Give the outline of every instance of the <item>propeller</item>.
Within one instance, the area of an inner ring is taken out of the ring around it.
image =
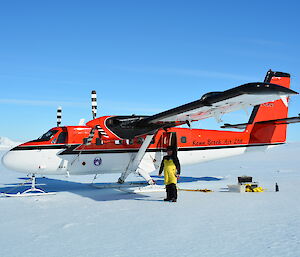
[[[91,93],[92,110],[92,114],[94,120],[95,119],[97,114],[97,95],[95,90],[94,89]]]
[[[95,90],[92,90],[91,95],[92,112],[92,116],[94,120],[95,119],[97,115],[97,95]],[[83,144],[87,145],[92,143],[91,142],[98,127],[98,125],[97,125],[93,128],[92,128],[88,137],[88,138],[85,139],[85,143]]]
[[[60,127],[61,123],[62,113],[62,109],[63,108],[59,107],[57,109],[57,127]]]
[[[97,132],[98,132],[99,139],[101,140],[102,136],[107,137],[108,137],[106,133],[100,126],[101,125],[94,125],[96,126],[92,128],[88,137],[88,138],[85,139],[85,145],[91,144],[92,141],[94,137],[96,131]],[[92,112],[93,119],[95,119],[97,115],[97,95],[95,90],[94,89],[91,93]]]

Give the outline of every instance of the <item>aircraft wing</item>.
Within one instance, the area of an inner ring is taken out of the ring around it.
[[[256,82],[254,83],[249,83],[221,92],[213,92],[203,95],[200,99],[183,105],[148,117],[140,121],[138,125],[146,126],[152,124],[174,123],[180,124],[187,123],[213,117],[220,121],[222,120],[220,118],[223,114],[242,109],[246,109],[260,104],[277,100],[281,98],[284,99],[287,97],[298,93],[288,88],[269,83]]]
[[[105,131],[106,135],[110,138],[121,139],[131,139],[135,137],[151,133],[155,133],[158,129],[174,127],[179,125],[186,124],[190,125],[191,122],[213,117],[220,123],[223,114],[250,107],[277,100],[282,98],[285,103],[288,97],[298,93],[288,88],[276,84],[260,82],[246,84],[221,92],[213,92],[203,95],[200,99],[180,106],[151,116],[106,116],[98,118],[88,122],[87,126],[94,128],[93,132],[98,127]]]

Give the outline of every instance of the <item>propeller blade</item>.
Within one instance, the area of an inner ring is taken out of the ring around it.
[[[92,128],[88,137],[87,139],[86,137],[86,140],[84,144],[87,145],[91,144],[92,140],[93,140],[96,128]]]
[[[62,108],[60,107],[58,107],[57,112],[57,127],[60,127],[61,123],[62,115]]]
[[[91,93],[92,109],[92,113],[93,119],[95,119],[97,114],[97,97],[96,92],[94,89]]]

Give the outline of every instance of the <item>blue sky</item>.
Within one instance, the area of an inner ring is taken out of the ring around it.
[[[35,138],[56,125],[56,109],[60,104],[63,109],[63,125],[76,125],[81,118],[91,119],[90,90],[97,90],[99,102],[98,116],[122,114],[153,114],[198,99],[205,93],[212,91],[221,91],[247,82],[262,81],[268,69],[289,72],[292,76],[292,88],[300,92],[300,55],[299,50],[300,40],[299,31],[300,23],[299,14],[300,4],[296,1],[180,1],[173,0],[105,1],[32,1],[0,1],[0,113],[1,117],[0,136],[6,136],[15,140],[25,141]],[[225,116],[224,122],[243,122],[247,120],[247,115],[243,111]],[[300,141],[299,124],[289,126],[288,141]],[[300,99],[297,95],[291,101],[290,116],[296,116],[300,111]],[[209,120],[196,124],[202,128],[218,128],[219,124]]]

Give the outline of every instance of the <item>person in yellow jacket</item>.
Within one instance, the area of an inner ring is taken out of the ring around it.
[[[167,154],[163,159],[160,166],[159,173],[158,175],[161,176],[163,171],[164,171],[164,182],[166,186],[166,191],[167,197],[163,200],[165,201],[169,201],[176,202],[177,200],[177,187],[176,185],[180,175],[180,163],[172,148],[168,148],[167,150]]]

